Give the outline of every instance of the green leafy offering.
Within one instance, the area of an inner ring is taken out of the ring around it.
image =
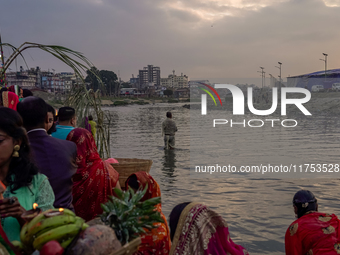
[[[155,206],[161,202],[161,198],[157,197],[146,200],[142,202],[140,201],[144,196],[148,188],[147,184],[144,190],[138,189],[136,193],[130,188],[125,192],[118,189],[113,189],[117,196],[117,197],[109,196],[109,201],[101,206],[103,210],[103,214],[100,217],[103,222],[111,227],[115,232],[119,241],[123,244],[127,243],[138,236],[142,233],[146,233],[145,229],[149,229],[155,228],[154,223],[165,223],[161,216],[160,212],[156,211]]]

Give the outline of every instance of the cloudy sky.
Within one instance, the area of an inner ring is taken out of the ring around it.
[[[266,77],[269,73],[277,77],[280,69],[276,68],[278,61],[282,62],[282,77],[292,76],[324,69],[324,62],[320,60],[323,52],[328,54],[328,69],[340,68],[340,14],[340,0],[184,0],[180,1],[162,0],[60,0],[56,1],[36,0],[3,0],[1,4],[0,27],[3,42],[8,42],[16,46],[26,41],[48,44],[59,44],[84,53],[98,69],[111,70],[119,74],[123,80],[127,80],[149,63],[161,68],[161,76],[166,77],[174,69],[177,74],[184,73],[191,79],[205,78],[226,81],[233,78],[246,78],[259,77],[260,66],[265,67]],[[40,66],[43,70],[54,69],[58,72],[70,70],[65,66],[50,56],[33,50],[26,53],[25,57],[30,67]],[[23,65],[20,61],[16,65]],[[5,49],[4,54],[9,54]],[[12,69],[17,69],[13,64]]]

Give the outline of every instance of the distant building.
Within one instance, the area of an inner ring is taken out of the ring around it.
[[[188,76],[182,74],[179,76],[175,75],[175,70],[173,70],[173,74],[171,74],[167,77],[169,78],[161,78],[161,86],[163,87],[175,89],[182,88],[187,88],[189,87],[188,82]]]
[[[7,86],[17,85],[22,88],[31,89],[39,86],[40,82],[40,79],[38,79],[40,76],[40,70],[38,66],[36,69],[32,68],[29,70],[23,70],[22,66],[20,66],[20,71],[18,72],[7,72],[6,75]]]
[[[333,83],[339,83],[340,81],[340,69],[334,69],[330,70],[327,70],[325,78],[325,70],[302,75],[294,76],[287,77],[287,87],[297,87],[306,88],[310,90],[311,90],[312,86],[315,85],[323,85],[325,89],[331,89]]]
[[[64,82],[58,74],[49,73],[49,72],[47,73],[43,73],[41,78],[42,80],[42,85],[43,89],[49,90],[51,92],[64,92]]]
[[[74,84],[79,83],[81,82],[79,78],[73,73],[69,72],[61,72],[60,74],[59,72],[59,77],[63,80],[64,84],[63,92],[69,92]]]
[[[136,77],[132,77],[132,79],[131,77],[129,83],[135,87],[139,87],[139,77],[135,78]]]
[[[155,67],[152,65],[148,65],[148,66],[143,68],[143,70],[139,70],[139,88],[141,89],[145,89],[151,86],[161,86],[160,69],[159,67]]]

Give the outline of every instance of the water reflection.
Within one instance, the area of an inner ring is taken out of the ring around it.
[[[163,165],[162,171],[165,175],[169,177],[173,177],[174,176],[174,172],[176,167],[176,149],[174,150],[164,150],[164,156],[162,161],[162,165]]]

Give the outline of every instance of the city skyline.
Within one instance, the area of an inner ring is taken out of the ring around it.
[[[340,53],[337,49],[340,36],[336,31],[340,20],[338,14],[340,1],[312,0],[276,1],[262,0],[258,1],[228,0],[205,1],[201,0],[178,1],[174,2],[145,0],[141,1],[132,0],[111,2],[103,0],[91,0],[83,1],[75,0],[52,2],[37,0],[29,2],[21,0],[2,2],[2,14],[0,18],[2,40],[17,46],[26,41],[48,44],[59,44],[84,53],[98,69],[119,72],[122,80],[127,81],[143,67],[150,64],[161,68],[161,77],[166,77],[174,70],[178,73],[184,73],[192,79],[206,79],[224,81],[239,79],[244,81],[250,78],[261,79],[258,72],[262,66],[268,78],[270,73],[278,79],[279,71],[276,67],[278,62],[282,62],[282,78],[323,70],[325,65],[320,59],[325,51],[328,55],[327,69],[339,68]],[[57,72],[70,71],[65,65],[47,54],[32,50],[24,54],[29,67],[40,66]],[[22,61],[18,61],[17,66],[24,65]],[[4,50],[4,56],[9,54],[8,50]],[[15,64],[10,67],[15,71]]]

